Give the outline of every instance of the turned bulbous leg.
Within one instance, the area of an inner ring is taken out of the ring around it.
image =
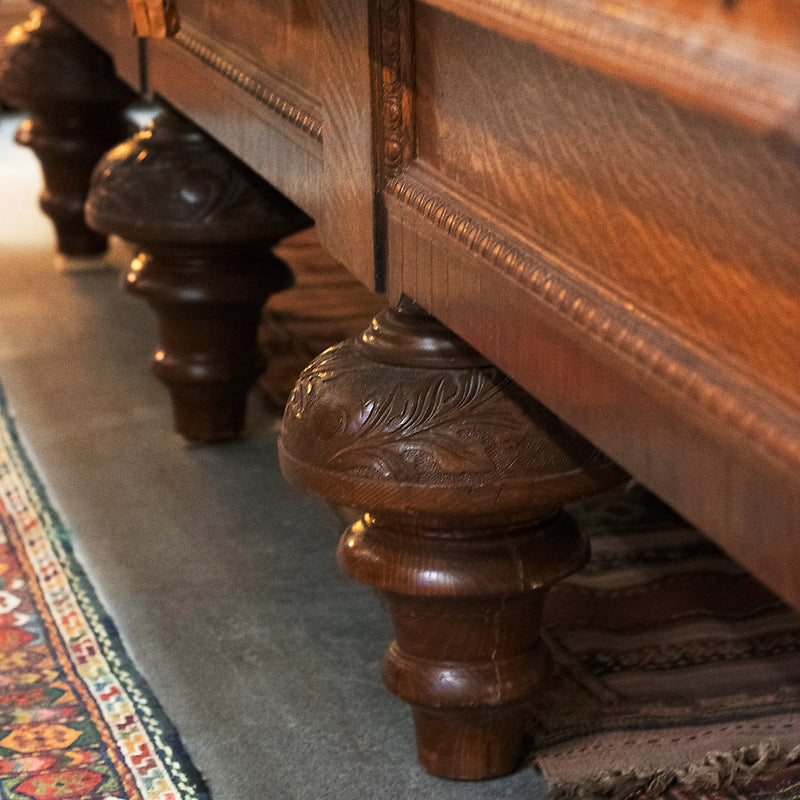
[[[159,319],[160,346],[153,360],[154,371],[170,390],[176,430],[190,441],[215,442],[237,437],[243,426],[247,393],[263,369],[264,362],[256,341],[261,309],[269,295],[291,284],[290,269],[271,253],[271,246],[283,237],[311,224],[308,217],[185,119],[172,112],[163,112],[146,128],[108,153],[94,171],[86,208],[88,222],[99,231],[116,234],[135,243],[142,251],[132,264],[126,279],[126,289],[150,302]]]
[[[87,227],[84,217],[84,204],[92,170],[104,152],[127,136],[128,127],[122,111],[132,95],[115,76],[111,59],[94,44],[51,11],[37,9],[25,24],[15,27],[8,35],[0,52],[0,96],[17,106],[30,111],[30,118],[22,123],[15,137],[17,143],[32,149],[41,164],[44,186],[39,205],[54,224],[61,267],[75,269],[101,265],[91,259],[106,252],[107,237]]]
[[[351,576],[377,589],[388,601],[397,637],[384,662],[384,680],[388,688],[411,705],[416,726],[419,761],[432,774],[453,779],[479,779],[507,774],[517,766],[523,753],[524,707],[548,672],[547,657],[538,635],[546,589],[582,566],[588,555],[588,543],[561,506],[621,481],[623,474],[602,455],[444,327],[407,300],[399,308],[379,314],[367,332],[324,353],[304,371],[287,406],[279,445],[282,468],[289,478],[332,503],[367,510],[363,518],[347,530],[339,545],[339,560]]]

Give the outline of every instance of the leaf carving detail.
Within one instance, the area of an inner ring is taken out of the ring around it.
[[[417,394],[404,394],[398,386],[384,398],[373,399],[362,405],[355,417],[342,413],[340,429],[336,438],[338,449],[329,457],[328,466],[339,471],[377,472],[383,477],[401,480],[417,475],[422,464],[447,473],[494,472],[497,466],[487,442],[498,441],[497,451],[504,449],[499,441],[518,440],[526,434],[525,420],[511,410],[508,405],[495,402],[503,389],[476,370],[439,379]]]

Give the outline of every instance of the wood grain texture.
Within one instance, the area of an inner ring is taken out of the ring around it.
[[[259,342],[267,360],[267,369],[258,380],[267,404],[275,411],[282,411],[302,370],[317,356],[328,348],[364,330],[375,315],[386,306],[385,298],[370,291],[341,264],[337,262],[321,247],[314,228],[283,239],[274,249],[275,255],[287,263],[295,278],[291,287],[272,296],[263,310],[259,331]]]
[[[420,8],[417,14],[418,151],[420,160],[534,241],[625,298],[634,308],[654,317],[721,359],[736,361],[737,367],[797,404],[800,396],[800,351],[796,346],[800,317],[797,297],[800,292],[800,176],[797,147],[786,139],[756,135],[703,114],[687,111],[660,97],[548,55],[534,46],[512,42],[441,13]]]
[[[236,52],[206,37],[184,18],[181,31],[173,41],[148,41],[148,70],[150,90],[188,116],[234,154],[314,218],[320,214],[322,166],[322,135],[319,110],[314,99],[284,82],[280,75],[247,62]]]
[[[537,635],[542,603],[548,587],[581,566],[587,555],[587,543],[573,522],[558,509],[566,502],[613,485],[624,477],[620,470],[445,327],[408,301],[380,313],[364,333],[326,351],[303,372],[285,410],[279,449],[285,475],[332,503],[369,511],[345,532],[339,547],[339,560],[351,576],[377,589],[388,601],[397,637],[383,662],[386,686],[413,707],[419,756],[423,768],[440,777],[474,779],[498,776],[513,770],[523,754],[524,704],[547,673],[547,661]]]
[[[318,231],[322,245],[368,287],[381,290],[382,270],[376,263],[375,219],[376,215],[373,100],[375,64],[371,59],[371,25],[368,0],[353,0],[345,4],[337,0],[320,0],[321,60],[325,66],[321,78],[321,92],[323,97],[324,155],[324,176],[322,190],[325,198],[323,212],[318,221]]]
[[[257,329],[262,307],[269,295],[291,284],[289,268],[269,250],[281,238],[311,225],[308,217],[183,117],[164,111],[144,129],[109,152],[96,167],[86,205],[87,222],[101,232],[117,234],[143,248],[126,275],[126,289],[147,299],[159,317],[160,347],[153,359],[154,372],[170,389],[176,430],[191,442],[217,442],[236,437],[243,428],[247,393],[265,366],[257,341]]]
[[[390,298],[407,292],[672,505],[788,601],[800,607],[800,503],[800,421],[794,407],[724,361],[716,359],[666,328],[661,320],[636,312],[627,301],[565,263],[515,237],[511,229],[483,216],[480,205],[469,205],[422,171],[414,171],[391,186],[398,196],[387,196]]]
[[[315,102],[308,97],[303,105],[298,105],[296,101],[288,99],[292,91],[281,90],[278,84],[282,81],[273,76],[272,80],[255,78],[253,68],[242,67],[221,52],[218,44],[199,38],[191,29],[177,34],[175,38],[176,43],[243,91],[263,104],[304,133],[318,141],[322,141],[322,128]]]
[[[43,5],[54,8],[66,19],[73,23],[111,55],[117,75],[138,92],[144,88],[141,81],[139,43],[133,34],[132,22],[126,0],[49,0]]]
[[[741,0],[732,4],[716,0],[618,0],[612,4],[588,0],[425,0],[427,5],[436,6],[512,38],[533,43],[567,59],[659,91],[669,97],[759,128],[784,131],[796,140],[800,137],[800,8],[797,3],[780,0]]]
[[[236,4],[216,2],[212,0],[180,0],[179,7],[182,23],[203,34],[206,38],[236,54],[242,62],[267,68],[297,92],[318,100],[319,96],[319,82],[322,73],[319,44],[319,15],[318,0],[244,0],[237,0]]]

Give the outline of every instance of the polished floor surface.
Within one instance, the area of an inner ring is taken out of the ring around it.
[[[541,780],[530,770],[485,784],[455,784],[428,777],[416,767],[410,713],[380,685],[380,658],[391,635],[385,611],[371,591],[341,576],[333,556],[341,525],[329,508],[288,486],[279,475],[276,456],[277,418],[265,412],[254,397],[246,438],[235,444],[213,447],[190,447],[172,433],[166,392],[150,374],[149,359],[155,343],[155,323],[146,304],[121,292],[118,271],[65,275],[54,270],[52,229],[35,207],[41,179],[32,154],[10,144],[18,116],[0,118],[0,378],[29,449],[54,500],[74,534],[81,559],[136,662],[178,728],[191,755],[208,780],[216,800],[456,800],[542,797]],[[128,255],[121,249],[115,259],[122,264]]]

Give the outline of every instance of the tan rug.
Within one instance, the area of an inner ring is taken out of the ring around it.
[[[550,781],[556,798],[670,798],[674,800],[787,800],[800,797],[800,617],[641,487],[634,487],[579,505],[574,510],[592,540],[593,556],[586,569],[553,589],[549,597],[543,629],[556,662],[556,679],[532,708],[532,736],[538,764]]]

